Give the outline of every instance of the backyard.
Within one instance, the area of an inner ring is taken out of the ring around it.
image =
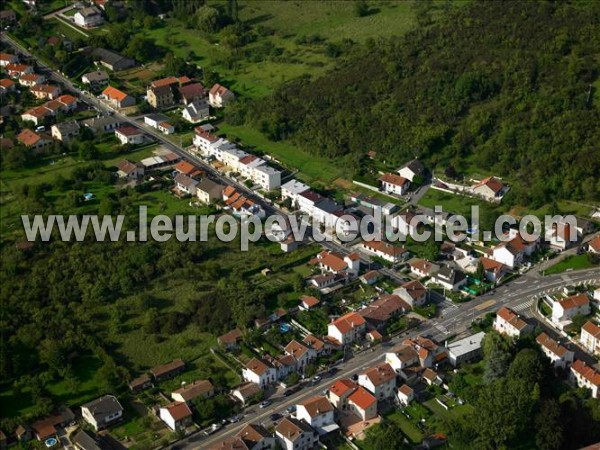
[[[544,271],[544,275],[550,275],[565,272],[565,271],[578,270],[590,268],[599,265],[598,260],[595,260],[591,254],[585,253],[584,254],[568,256],[564,259]]]

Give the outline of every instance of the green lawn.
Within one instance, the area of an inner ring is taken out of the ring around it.
[[[576,255],[567,257],[563,260],[552,266],[544,271],[544,275],[550,275],[559,273],[564,272],[568,270],[578,270],[590,268],[599,265],[594,263],[590,255],[586,253],[587,254]]]
[[[420,429],[411,421],[407,418],[399,411],[395,411],[391,414],[386,416],[386,420],[392,421],[398,425],[401,429],[404,434],[410,439],[413,444],[418,444],[422,442],[424,436]]]
[[[442,206],[444,212],[463,215],[464,216],[471,216],[471,206],[479,206],[481,211],[485,212],[493,209],[494,207],[476,199],[464,196],[452,194],[433,189],[430,188],[418,203],[424,207],[433,208],[438,205]]]

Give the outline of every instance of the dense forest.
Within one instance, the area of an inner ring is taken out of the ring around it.
[[[401,163],[417,155],[437,170],[452,167],[459,173],[492,173],[513,182],[512,203],[537,206],[559,198],[589,200],[600,198],[600,110],[598,106],[598,43],[600,39],[600,2],[473,2],[467,5],[444,12],[445,16],[432,21],[425,9],[420,14],[416,30],[403,37],[368,41],[365,49],[344,59],[334,71],[318,79],[303,78],[287,83],[273,95],[231,112],[230,121],[250,123],[275,140],[287,139],[313,153],[343,160],[361,172],[361,161],[368,150],[374,150],[389,164]]]

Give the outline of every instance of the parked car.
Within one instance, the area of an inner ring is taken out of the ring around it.
[[[278,413],[274,413],[270,415],[269,418],[272,422],[274,422],[278,420],[282,417],[282,415]]]
[[[296,411],[296,407],[295,405],[291,405],[287,407],[286,410],[287,413],[290,414],[294,413]]]
[[[312,379],[313,384],[319,383],[322,379],[323,378],[319,375],[315,375]]]
[[[243,417],[243,415],[237,414],[239,415],[232,416],[229,420],[230,423],[236,423],[240,421]]]
[[[262,401],[259,405],[260,408],[263,409],[271,405],[272,402],[269,400],[264,400],[266,401]]]
[[[204,431],[204,434],[208,436],[214,433],[223,427],[222,426],[222,425],[218,423],[216,423],[211,426],[211,427]]]

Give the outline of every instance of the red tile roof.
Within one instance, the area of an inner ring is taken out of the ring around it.
[[[319,304],[320,302],[320,300],[319,300],[313,296],[305,296],[301,298],[301,302],[309,308],[311,308]]]
[[[36,144],[41,138],[40,136],[31,130],[27,129],[24,129],[18,136],[17,134],[17,139],[23,144],[27,146],[31,146]]]
[[[133,136],[137,135],[142,134],[142,131],[132,126],[122,126],[115,130],[116,132],[125,136]]]
[[[352,392],[358,388],[358,385],[349,379],[338,379],[329,389],[329,391],[338,397],[341,397],[348,393]]]
[[[268,371],[270,367],[269,365],[259,359],[255,358],[253,358],[246,364],[245,368],[260,376]]]
[[[365,410],[372,406],[373,404],[377,403],[377,399],[369,392],[360,385],[348,398],[348,402],[355,404],[359,409]]]
[[[385,254],[392,257],[398,257],[402,255],[408,251],[404,248],[395,246],[389,243],[377,240],[373,240],[369,241],[363,241],[362,246],[372,251],[377,251]]]
[[[582,328],[582,330],[584,330],[595,338],[600,340],[600,327],[594,323],[590,321],[587,321]]]
[[[304,407],[311,418],[333,411],[333,406],[325,396],[317,396],[298,404]]]
[[[120,101],[124,100],[127,96],[127,94],[111,86],[107,86],[102,93],[102,95],[103,95],[110,99],[115,100],[120,102]]]
[[[165,406],[165,410],[166,408],[175,421],[180,421],[188,417],[192,417],[192,413],[188,405],[184,402],[175,402]]]
[[[210,90],[210,94],[214,96],[217,95],[222,96],[229,92],[229,89],[219,84],[215,84]]]
[[[583,306],[589,303],[589,297],[585,294],[579,294],[567,298],[563,300],[559,301],[559,303],[565,310]]]
[[[584,362],[580,360],[575,360],[571,367],[571,370],[579,374],[593,385],[600,386],[600,372],[596,371],[593,367],[589,366]]]
[[[555,355],[559,357],[563,356],[568,352],[567,348],[560,344],[545,333],[541,333],[541,334],[537,336],[536,341],[537,343],[548,350]]]
[[[382,182],[395,185],[398,186],[404,186],[409,180],[399,175],[388,173],[387,173],[382,176],[378,179]]]
[[[486,186],[489,188],[496,194],[501,191],[504,187],[503,183],[498,179],[492,176],[491,176],[482,180],[477,184],[474,187],[474,189],[484,186]]]
[[[0,80],[0,86],[1,86],[5,88],[10,88],[10,87],[15,85],[15,82],[7,78],[5,78]]]
[[[524,329],[527,325],[527,323],[521,319],[519,317],[515,312],[506,307],[502,307],[497,313],[497,315],[514,327],[518,330]]]
[[[596,252],[600,252],[600,234],[598,237],[597,235],[594,239],[590,240],[588,244],[590,248],[591,248]]]
[[[371,382],[374,386],[378,386],[388,382],[396,379],[396,374],[392,367],[388,363],[384,363],[372,368],[371,368],[364,372],[364,374]]]
[[[366,325],[365,319],[359,314],[355,312],[352,312],[340,317],[331,323],[343,334],[347,333],[354,328]]]

